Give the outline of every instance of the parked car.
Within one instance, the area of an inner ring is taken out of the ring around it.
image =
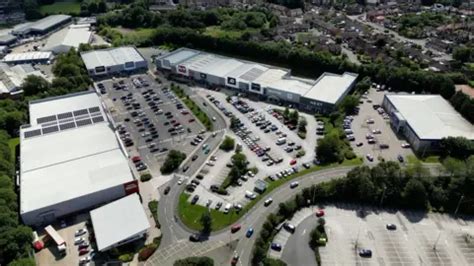
[[[374,159],[374,158],[371,154],[367,154],[366,156],[367,160],[369,160],[371,163]]]
[[[170,191],[171,187],[169,186],[167,186],[164,191],[164,195],[167,195]]]
[[[404,159],[402,155],[398,155],[397,157],[398,161],[402,163],[403,161],[404,163]]]
[[[79,250],[79,255],[83,255],[88,254],[90,250],[86,248],[82,249]]]
[[[284,229],[291,233],[294,233],[296,229],[297,228],[293,225],[289,223],[284,223],[283,226]]]
[[[324,210],[320,209],[318,210],[317,210],[315,214],[317,217],[321,217],[325,215],[325,214]]]
[[[82,228],[78,230],[75,232],[75,237],[78,237],[83,235],[87,233],[88,232],[86,228]]]
[[[199,242],[200,240],[201,239],[199,234],[193,234],[189,236],[189,240],[192,242]]]
[[[386,228],[389,230],[396,230],[397,228],[398,227],[394,224],[389,223],[391,224],[386,224]]]
[[[196,204],[199,199],[199,195],[196,195],[192,198],[191,203],[192,204]]]
[[[369,249],[362,249],[359,251],[359,255],[362,257],[366,257],[368,258],[372,257],[372,251]]]
[[[277,243],[272,243],[271,245],[271,249],[277,251],[281,251],[282,249],[282,248],[281,244]]]
[[[76,237],[74,240],[74,244],[77,245],[78,245],[84,242],[86,240],[82,237]]]
[[[239,255],[236,253],[235,253],[232,258],[231,263],[232,266],[237,265],[237,264],[239,260]]]

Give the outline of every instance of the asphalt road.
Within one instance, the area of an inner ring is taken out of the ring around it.
[[[297,227],[295,233],[291,235],[286,244],[282,254],[282,260],[286,262],[290,265],[315,265],[315,258],[314,253],[309,246],[310,232],[314,229],[317,224],[317,219],[313,216],[309,216],[302,221]]]

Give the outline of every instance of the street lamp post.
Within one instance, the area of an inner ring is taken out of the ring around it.
[[[462,195],[461,196],[459,200],[456,208],[454,214],[455,218],[457,215],[457,213],[459,209],[463,199],[464,199],[464,194]]]

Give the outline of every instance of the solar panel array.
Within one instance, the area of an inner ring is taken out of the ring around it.
[[[70,129],[78,127],[81,127],[105,121],[105,120],[98,106],[89,108],[77,110],[70,112],[60,113],[60,114],[43,117],[37,119],[37,123],[41,125],[41,129],[36,129],[24,132],[24,138],[28,138]]]

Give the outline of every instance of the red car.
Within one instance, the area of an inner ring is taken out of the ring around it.
[[[187,111],[184,111],[180,112],[184,115],[186,115],[190,113]]]
[[[132,162],[136,163],[137,162],[141,161],[141,157],[139,156],[135,156],[131,158]]]
[[[298,162],[294,159],[293,159],[290,161],[290,165],[294,165]]]
[[[195,119],[193,117],[191,120],[190,118],[188,122],[191,123],[195,121]]]
[[[88,253],[89,253],[89,249],[85,248],[84,249],[80,249],[79,251],[79,255],[84,255]]]
[[[241,229],[241,225],[239,224],[235,224],[237,225],[233,225],[231,228],[231,232],[234,233],[240,230]]]
[[[320,209],[318,210],[317,210],[315,214],[317,217],[321,217],[325,215],[325,214],[324,210]]]

